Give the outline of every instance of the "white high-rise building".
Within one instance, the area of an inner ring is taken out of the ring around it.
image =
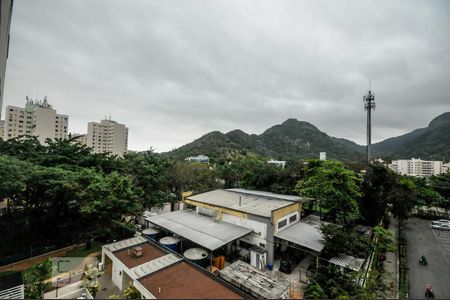
[[[57,114],[55,109],[47,102],[47,98],[44,97],[43,101],[37,100],[33,100],[27,97],[27,99],[25,107],[7,106],[5,112],[5,120],[3,138],[5,140],[21,136],[36,136],[41,144],[44,144],[46,139],[67,138],[68,128],[68,121],[69,117],[67,115]]]
[[[88,122],[88,131],[86,137],[86,145],[92,148],[94,153],[109,153],[120,156],[123,156],[127,150],[128,138],[128,128],[124,125],[110,119],[103,119],[100,123],[94,122]]]
[[[417,177],[425,177],[434,175],[438,175],[446,171],[445,164],[441,161],[426,161],[419,159],[412,158],[411,160],[393,160],[391,164],[388,165],[390,169],[402,175],[412,176]]]

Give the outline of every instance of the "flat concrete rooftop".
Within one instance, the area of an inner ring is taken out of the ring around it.
[[[243,299],[243,297],[212,278],[184,262],[179,262],[137,280],[158,299]]]
[[[115,256],[130,269],[134,267],[156,259],[165,255],[167,255],[167,253],[154,246],[147,242],[140,244],[127,248],[119,250],[113,253]],[[133,257],[133,248],[138,246],[142,248],[142,256],[138,257]]]

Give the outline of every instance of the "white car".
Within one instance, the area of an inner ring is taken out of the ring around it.
[[[450,224],[446,224],[437,222],[432,222],[432,225],[431,223],[430,228],[440,230],[446,230],[450,231]]]
[[[450,224],[450,220],[442,219],[436,221],[434,222],[438,222],[444,224]]]

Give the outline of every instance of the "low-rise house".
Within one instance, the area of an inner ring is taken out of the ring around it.
[[[105,276],[110,276],[112,281],[120,290],[124,290],[131,283],[141,294],[141,299],[186,298],[234,299],[242,299],[245,294],[207,271],[187,261],[181,256],[141,236],[132,238],[103,246],[102,253],[102,260],[104,267]]]

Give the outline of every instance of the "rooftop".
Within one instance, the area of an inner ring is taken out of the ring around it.
[[[186,197],[187,200],[191,200],[209,204],[242,212],[260,216],[270,218],[273,211],[283,207],[288,206],[296,202],[299,202],[303,199],[297,196],[276,194],[268,192],[247,190],[243,189],[226,189],[228,190],[219,189],[213,191]]]
[[[140,279],[138,281],[158,299],[238,299],[242,299],[242,296],[241,296],[200,271],[192,267],[185,262],[179,262]]]
[[[345,268],[358,272],[362,267],[366,259],[356,258],[352,256],[344,255],[340,255],[335,257],[334,257],[328,261],[332,264]]]
[[[142,256],[136,258],[133,254],[133,246],[131,247],[122,249],[115,252],[114,253],[115,256],[130,269],[134,267],[138,266],[166,255],[167,253],[154,246],[147,242],[142,243],[137,246],[142,247]]]
[[[177,235],[192,241],[197,244],[210,250],[215,250],[235,240],[252,232],[253,230],[236,225],[223,222],[217,222],[216,219],[198,214],[187,210],[180,210],[172,212],[146,217],[146,220]]]
[[[141,236],[136,236],[138,237],[134,237],[116,242],[102,246],[106,249],[112,252],[122,249],[137,245],[143,243],[147,241],[147,239],[145,237]]]
[[[291,226],[287,228],[276,233],[275,236],[279,238],[296,244],[303,247],[314,251],[319,253],[323,250],[324,246],[323,242],[323,235],[320,228],[322,224],[326,224],[326,222],[321,221],[319,217],[314,215],[310,215],[305,218]]]

